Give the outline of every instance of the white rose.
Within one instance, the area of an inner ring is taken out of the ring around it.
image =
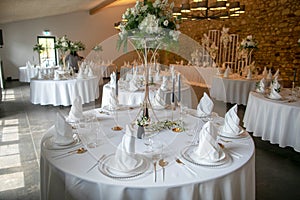
[[[164,26],[168,26],[169,21],[167,20],[166,19],[163,23]]]

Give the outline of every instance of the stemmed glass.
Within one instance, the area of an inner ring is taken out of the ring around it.
[[[199,119],[198,121],[197,119],[197,122],[192,129],[185,131],[187,135],[191,138],[192,136],[192,139],[189,139],[187,142],[187,143],[192,145],[197,144],[198,144],[199,140],[198,142],[199,138],[199,134],[202,128],[202,126]]]
[[[113,113],[114,117],[115,125],[116,126],[112,127],[113,132],[114,131],[121,131],[123,128],[119,125],[118,120],[118,113],[117,109],[114,109],[112,113]]]

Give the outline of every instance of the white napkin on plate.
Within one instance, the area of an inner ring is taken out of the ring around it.
[[[222,128],[221,132],[226,133],[224,134],[229,135],[236,136],[240,134],[240,129],[239,124],[240,120],[237,114],[237,104],[231,108],[225,115],[224,126]]]
[[[263,78],[257,83],[256,87],[256,91],[260,93],[265,93],[265,82],[266,82],[265,78]]]
[[[229,68],[226,68],[226,69],[223,75],[224,78],[228,78],[229,76]]]
[[[164,91],[168,90],[168,78],[165,76],[163,76],[163,80],[160,88],[161,88],[162,91]]]
[[[69,114],[67,118],[67,121],[72,122],[76,122],[84,118],[82,106],[82,100],[80,96],[76,96],[76,97],[73,102]]]
[[[83,71],[81,67],[80,66],[77,77],[78,78],[80,79],[83,78]]]
[[[154,98],[152,102],[152,106],[155,108],[160,109],[165,108],[166,104],[166,102],[164,100],[161,88],[159,88],[156,93]]]
[[[126,131],[123,137],[121,142],[118,146],[113,162],[111,163],[113,168],[113,169],[124,172],[129,172],[137,167],[138,167],[139,163],[135,156],[135,141],[134,132],[130,126],[126,124]]]
[[[110,83],[109,84],[111,88],[115,88],[116,86],[116,74],[114,71],[112,74],[111,72],[110,79]]]
[[[270,69],[267,76],[267,79],[270,80],[272,79],[272,74],[271,69]]]
[[[217,131],[212,122],[208,121],[209,122],[205,123],[201,130],[199,134],[199,143],[198,145],[190,155],[190,156],[194,161],[199,162],[207,161],[208,163],[211,162],[217,162],[225,158],[225,154],[218,143],[216,139],[217,139]]]
[[[72,126],[66,122],[65,118],[59,113],[57,113],[57,117],[55,123],[55,127],[56,133],[54,137],[54,143],[60,144],[61,145],[65,145],[69,144],[73,142],[73,139]]]
[[[89,67],[88,77],[93,77],[94,76],[92,68]]]
[[[268,72],[266,67],[264,67],[264,69],[262,73],[263,77],[265,77],[266,79]]]
[[[54,73],[54,80],[60,80],[60,78],[59,74],[57,70],[55,70]]]
[[[271,86],[271,90],[269,96],[269,98],[274,99],[281,99],[282,97],[280,94],[279,95],[280,91],[281,86],[278,81],[277,78],[275,78],[272,83]]]
[[[199,103],[197,107],[197,115],[200,116],[209,116],[212,112],[214,105],[213,101],[210,98],[207,94],[207,93],[204,92],[204,94]]]
[[[248,69],[247,78],[248,79],[252,79],[252,74],[251,69]]]
[[[129,82],[129,86],[128,90],[132,92],[134,92],[138,90],[139,88],[138,87],[135,79],[131,79]]]

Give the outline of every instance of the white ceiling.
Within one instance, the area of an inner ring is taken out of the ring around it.
[[[88,11],[101,3],[105,2],[105,0],[0,0],[0,24],[19,21],[22,20],[32,19],[50,16],[64,14],[79,11]],[[116,6],[129,4],[135,2],[135,0],[114,0],[116,1],[108,6]]]

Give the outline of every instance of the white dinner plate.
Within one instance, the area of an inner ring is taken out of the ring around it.
[[[60,145],[54,142],[54,137],[53,135],[45,139],[42,144],[44,148],[51,150],[60,150],[65,149],[72,148],[81,144],[81,142],[79,138],[74,133],[73,140],[70,144]]]
[[[218,114],[214,112],[213,112],[209,115],[199,115],[197,111],[198,110],[192,109],[190,109],[186,112],[190,115],[198,118],[205,119],[212,119],[219,116],[218,115]]]
[[[223,128],[223,126],[221,126],[219,131],[219,135],[222,137],[230,138],[232,139],[236,139],[243,138],[248,136],[247,132],[242,128],[240,126],[240,130],[238,135],[234,135],[230,133],[228,133],[222,130]]]
[[[207,159],[197,160],[194,159],[190,156],[193,151],[199,146],[195,145],[191,145],[193,146],[188,146],[183,149],[181,153],[182,157],[186,160],[194,164],[198,165],[211,167],[215,167],[223,165],[228,164],[231,160],[230,156],[225,152],[223,150],[224,155],[223,158],[217,161],[211,161]]]
[[[143,174],[149,169],[149,161],[144,157],[140,155],[135,155],[138,162],[137,166],[129,171],[123,171],[113,168],[113,163],[115,158],[115,154],[111,154],[111,155],[106,156],[101,163],[99,163],[98,169],[102,174],[111,178],[122,179],[128,179],[135,178],[142,175]]]

